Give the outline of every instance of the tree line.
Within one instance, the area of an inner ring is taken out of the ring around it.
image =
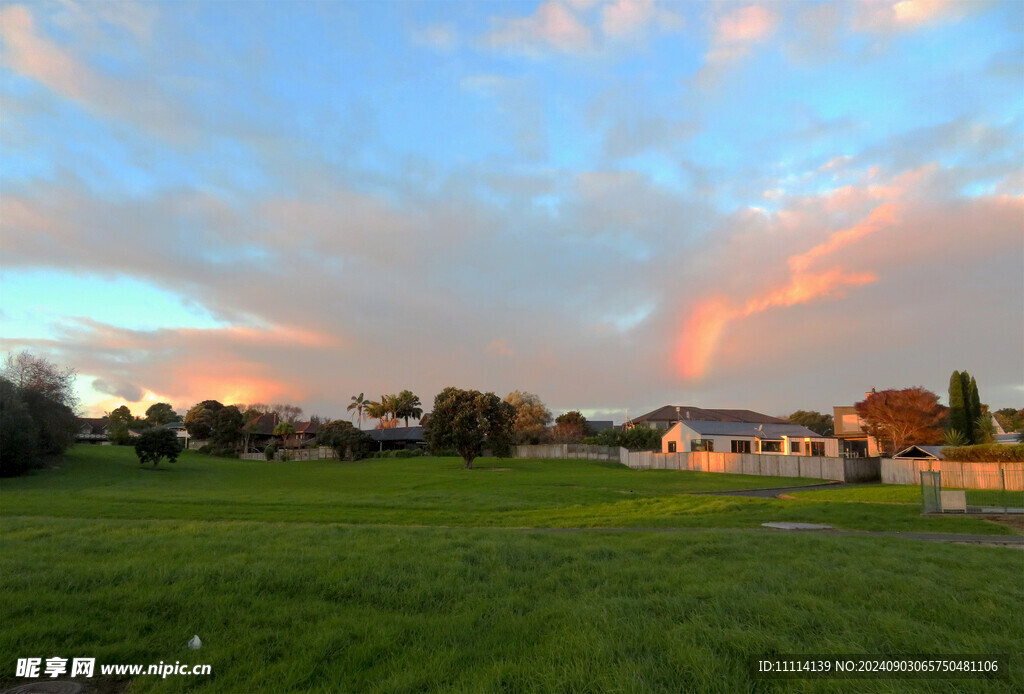
[[[26,352],[7,355],[0,373],[0,476],[7,477],[18,475],[43,465],[47,458],[61,454],[74,442],[77,426],[75,414],[78,404],[74,391],[75,370],[68,368],[61,368],[49,361]]]

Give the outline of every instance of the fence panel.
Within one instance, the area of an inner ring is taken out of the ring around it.
[[[942,513],[941,492],[941,476],[940,472],[922,471],[919,472],[922,495],[922,504],[923,512],[928,513]]]

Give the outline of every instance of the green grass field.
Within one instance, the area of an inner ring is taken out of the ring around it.
[[[0,688],[25,682],[13,677],[17,657],[88,656],[100,663],[209,662],[213,677],[137,677],[125,683],[129,692],[520,692],[1024,691],[1021,657],[1024,552],[996,547],[943,544],[879,537],[786,533],[759,528],[764,521],[805,520],[848,529],[1007,534],[1007,527],[971,518],[925,518],[911,505],[806,499],[784,500],[713,496],[691,492],[793,485],[794,480],[632,469],[582,461],[482,460],[478,470],[463,471],[459,460],[433,458],[360,462],[254,463],[185,455],[177,464],[155,471],[139,468],[130,449],[75,447],[60,468],[0,483]],[[751,677],[747,661],[752,656],[823,652],[839,654],[1010,654],[1014,659],[1008,680],[762,680]],[[185,648],[193,633],[205,641],[199,652]]]
[[[848,502],[900,503],[920,506],[922,493],[920,486],[910,485],[878,485],[853,486],[834,489],[824,489],[792,492],[792,496],[801,499]],[[969,505],[983,506],[1024,508],[1024,491],[980,490],[966,490],[966,498]]]

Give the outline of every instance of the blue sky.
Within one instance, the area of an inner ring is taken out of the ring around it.
[[[550,0],[546,2],[84,3],[0,4],[0,334],[5,352],[27,349],[78,369],[84,410],[98,414],[125,402],[138,411],[161,399],[183,409],[200,400],[297,402],[310,413],[341,417],[350,394],[415,390],[427,403],[445,385],[535,392],[555,411],[573,408],[616,419],[668,403],[757,409],[775,414],[851,403],[868,389],[922,385],[942,393],[951,370],[968,369],[993,407],[1024,406],[1024,3],[927,0],[844,2],[657,2],[653,0]]]

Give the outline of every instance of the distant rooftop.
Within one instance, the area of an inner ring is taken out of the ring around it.
[[[667,405],[632,419],[632,423],[691,421],[716,422],[738,422],[770,424],[790,424],[786,420],[745,409],[719,409],[701,408],[690,406],[677,406]]]

